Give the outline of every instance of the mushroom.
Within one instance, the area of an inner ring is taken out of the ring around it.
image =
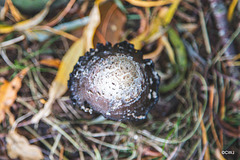
[[[107,42],[106,45],[98,43],[96,49],[90,49],[90,52],[86,52],[85,56],[80,57],[72,72],[69,79],[68,84],[70,92],[70,99],[72,100],[73,104],[79,107],[86,112],[92,113],[94,111],[101,113],[106,118],[119,121],[145,119],[147,114],[158,100],[158,90],[160,79],[156,71],[154,71],[154,65],[151,59],[147,59],[143,60],[143,55],[141,51],[135,50],[133,45],[125,41],[116,44],[112,47],[111,43]]]

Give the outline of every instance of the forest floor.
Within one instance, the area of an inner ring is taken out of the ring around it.
[[[17,159],[27,160],[46,159],[72,160],[77,159],[85,160],[92,159],[115,160],[136,159],[141,160],[158,159],[167,160],[176,159],[209,160],[240,159],[240,111],[240,2],[236,0],[181,0],[145,0],[99,0],[93,1],[71,0],[38,0],[34,1],[28,0],[8,0],[0,3],[0,160]],[[160,77],[159,96],[158,102],[152,109],[145,120],[119,122],[106,119],[98,113],[90,114],[73,105],[69,97],[67,82],[77,60],[98,43],[104,43],[109,42],[114,44],[125,40],[134,45],[135,49],[141,50],[144,54],[143,59],[152,59]]]

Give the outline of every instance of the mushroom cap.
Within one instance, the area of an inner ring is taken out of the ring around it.
[[[72,72],[69,79],[68,84],[70,91],[70,97],[74,105],[78,106],[85,111],[91,113],[94,111],[101,113],[105,117],[114,120],[122,121],[125,120],[130,120],[145,119],[148,112],[158,101],[158,90],[160,79],[156,71],[154,71],[154,65],[152,61],[148,59],[143,60],[143,55],[141,51],[135,50],[133,45],[125,41],[116,44],[112,47],[111,43],[106,42],[106,45],[98,43],[96,49],[92,49],[79,59]]]

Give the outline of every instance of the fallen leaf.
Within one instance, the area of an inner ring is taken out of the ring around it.
[[[37,25],[43,21],[43,20],[47,15],[49,11],[51,4],[55,1],[53,0],[49,0],[46,5],[44,9],[35,16],[31,18],[17,23],[13,25],[5,26],[7,25],[0,25],[0,33],[9,33],[15,30],[16,31],[24,31],[32,27]]]
[[[100,18],[99,5],[103,0],[97,0],[99,1],[95,1],[94,7],[92,9],[89,16],[89,23],[84,29],[82,37],[73,44],[64,56],[59,67],[59,69],[55,78],[53,81],[49,90],[49,98],[47,102],[45,103],[44,108],[39,111],[32,119],[31,122],[34,123],[38,123],[41,118],[46,117],[51,113],[52,108],[52,104],[54,103],[56,99],[62,96],[67,90],[67,82],[69,78],[69,74],[71,73],[74,66],[79,58],[79,57],[84,55],[86,51],[93,47],[93,38],[96,30],[100,23]]]
[[[153,16],[153,17],[149,25],[149,26],[146,27],[145,31],[144,31],[136,37],[130,41],[130,42],[135,45],[133,46],[137,49],[141,49],[142,47],[145,43],[149,43],[157,40],[162,38],[161,37],[164,35],[165,30],[162,26],[166,16],[169,11],[169,7],[162,7],[161,11],[160,9],[156,16]],[[163,41],[162,39],[161,41]]]
[[[238,0],[232,0],[231,4],[230,4],[227,17],[228,21],[231,21],[232,19],[235,8],[237,6]]]
[[[202,132],[202,136],[203,148],[206,144],[207,146],[204,156],[204,160],[210,160],[210,156],[208,142],[207,132],[205,127],[203,119],[202,119],[200,124]],[[201,114],[202,110],[202,108],[200,105],[199,110],[199,118],[201,118],[202,112]]]
[[[172,5],[170,6],[168,11],[165,17],[164,16],[163,25],[166,25],[170,23],[176,11],[181,0],[174,0]]]
[[[45,65],[51,67],[59,68],[61,61],[58,59],[42,59],[39,63],[43,65]]]
[[[149,29],[145,29],[145,31],[144,31],[136,37],[130,41],[134,45],[136,49],[141,49],[144,44],[145,43],[149,43],[159,39],[161,39],[161,40],[163,44],[167,49],[168,50],[170,49],[170,45],[169,45],[165,42],[169,41],[164,37],[163,36],[165,31],[162,26],[164,26],[168,25],[171,21],[176,11],[181,0],[176,0],[174,1],[164,1],[165,4],[166,2],[171,3],[170,7],[162,7],[159,11],[156,16],[153,17],[149,26]],[[143,7],[146,7],[151,4],[152,5],[159,3],[159,4],[163,2],[163,1],[146,1],[132,0],[128,0],[129,3],[134,2],[133,4],[137,3],[140,4],[144,4]]]
[[[187,31],[191,33],[194,33],[198,28],[199,27],[198,24],[192,23],[184,23],[182,24],[180,23],[176,26],[182,30]]]
[[[35,26],[33,29],[25,30],[25,33],[27,37],[30,41],[34,41],[36,40],[42,42],[49,38],[52,34],[57,34],[65,37],[73,41],[75,41],[79,39],[80,38],[78,38],[72,34],[65,32],[67,31],[71,31],[84,26],[88,24],[89,18],[88,16],[81,18],[71,21],[59,24],[59,25],[52,27],[46,26]]]
[[[21,72],[17,74],[11,82],[9,82],[6,80],[4,80],[2,85],[0,87],[0,124],[5,118],[5,113],[7,113],[9,117],[10,124],[12,125],[15,120],[13,115],[10,111],[10,107],[12,106],[14,102],[17,97],[17,93],[21,87],[22,83],[22,80],[24,76],[25,76],[29,69],[27,68],[26,68],[21,71]]]
[[[12,159],[20,158],[22,160],[39,160],[44,158],[44,157],[40,149],[40,148],[35,145],[30,145],[26,137],[23,136],[18,134],[16,131],[10,131],[7,136],[6,138],[7,146],[7,150],[8,156]]]
[[[98,30],[100,34],[101,32],[103,39],[103,41],[98,35],[97,33],[95,37],[94,38],[94,42],[99,42],[104,43],[107,41],[112,43],[113,44],[119,42],[121,34],[122,34],[124,26],[126,22],[126,15],[122,13],[120,9],[114,4],[114,2],[109,1],[100,6],[100,10],[102,23],[99,25]]]
[[[153,7],[165,5],[170,4],[174,1],[170,0],[166,1],[165,0],[151,1],[134,0],[125,0],[128,2],[132,4],[133,5],[135,5],[141,7]]]

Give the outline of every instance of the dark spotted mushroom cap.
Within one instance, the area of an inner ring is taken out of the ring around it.
[[[148,112],[158,100],[158,88],[160,81],[160,79],[156,71],[154,71],[154,66],[152,61],[148,59],[143,60],[143,56],[141,51],[135,50],[133,45],[125,41],[124,42],[118,43],[113,46],[109,43],[105,45],[98,43],[96,49],[92,49],[79,59],[72,72],[68,84],[70,91],[70,97],[74,105],[78,106],[85,111],[91,113],[94,111],[101,113],[105,117],[114,120],[122,121],[124,120],[145,119]]]

